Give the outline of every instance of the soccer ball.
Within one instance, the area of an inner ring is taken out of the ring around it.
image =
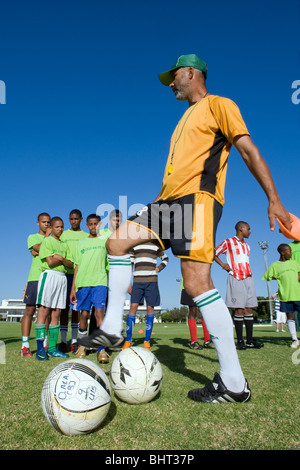
[[[135,404],[149,402],[157,395],[161,387],[163,374],[160,363],[154,354],[149,350],[139,347],[131,347],[121,351],[115,358],[111,367],[110,376],[113,390],[120,399],[130,404]]]
[[[41,397],[41,403],[44,414],[48,422],[58,431],[69,436],[85,434],[89,433],[96,429],[105,418],[109,410],[111,402],[111,389],[109,381],[104,372],[99,366],[91,361],[83,359],[73,359],[64,362],[56,366],[49,374],[43,386]]]

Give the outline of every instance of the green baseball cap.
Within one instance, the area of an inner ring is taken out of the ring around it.
[[[171,67],[169,70],[163,73],[159,74],[159,79],[163,85],[169,86],[173,79],[170,72],[181,67],[192,67],[196,69],[201,70],[207,76],[207,66],[205,62],[201,58],[194,54],[189,54],[180,56],[177,60]]]

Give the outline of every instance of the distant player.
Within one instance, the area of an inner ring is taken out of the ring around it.
[[[147,307],[146,326],[146,332],[144,344],[144,348],[151,350],[150,340],[153,328],[154,316],[154,307],[160,306],[160,295],[158,285],[158,273],[162,271],[168,264],[168,257],[160,248],[156,243],[149,242],[137,246],[132,249],[132,261],[134,265],[133,279],[133,283],[131,291],[131,304],[127,320],[126,340],[122,349],[131,348],[131,343],[133,331],[136,319],[136,315],[139,305],[143,304],[145,299]],[[157,267],[157,259],[161,258],[161,264]]]
[[[25,290],[24,292],[23,301],[26,305],[25,311],[23,316],[21,325],[22,337],[21,357],[27,357],[32,356],[29,345],[29,338],[32,324],[32,320],[36,310],[37,290],[39,277],[42,271],[41,268],[41,263],[39,255],[40,246],[45,237],[46,237],[51,233],[50,222],[50,215],[45,212],[38,215],[37,222],[39,229],[38,233],[29,235],[27,242],[29,250],[32,256],[32,261]]]
[[[194,302],[192,298],[186,291],[183,286],[183,281],[182,279],[181,293],[181,297],[180,301],[181,305],[188,306],[189,311],[188,316],[188,323],[190,334],[190,338],[191,340],[188,346],[192,349],[203,349],[203,347],[199,344],[197,334],[197,317],[199,310],[197,306]],[[211,343],[211,339],[204,320],[201,315],[201,320],[204,336],[204,347],[210,347]]]
[[[240,350],[250,348],[259,348],[263,347],[263,343],[258,342],[253,339],[253,325],[254,321],[252,309],[258,306],[255,287],[249,260],[250,252],[250,247],[246,241],[251,233],[249,223],[240,221],[235,224],[236,236],[226,239],[215,249],[215,261],[225,270],[229,273],[227,282],[226,307],[234,309],[234,323],[236,332],[237,340],[236,348]],[[245,324],[246,332],[246,345],[243,339],[243,323]],[[227,263],[223,263],[219,257],[222,254],[226,255]]]
[[[297,261],[300,265],[300,241],[296,240],[292,241],[294,242],[289,243],[292,253],[292,258],[290,259]],[[298,332],[300,329],[300,314],[299,312],[295,312],[295,318],[296,328]]]
[[[40,276],[38,284],[38,290],[37,303],[39,307],[36,323],[36,331],[37,347],[36,358],[41,361],[48,360],[48,356],[55,357],[68,357],[68,354],[59,351],[57,347],[57,342],[59,331],[59,327],[60,311],[66,306],[66,295],[67,289],[66,272],[67,268],[72,269],[73,263],[71,254],[66,244],[59,239],[64,229],[64,223],[60,217],[55,217],[51,219],[52,236],[44,239],[40,247],[39,254],[41,261],[42,274]],[[49,345],[47,353],[44,347],[45,329],[46,320],[50,316],[49,333]]]
[[[278,284],[278,295],[280,302],[280,310],[286,313],[287,319],[287,324],[292,340],[291,348],[297,348],[299,345],[299,341],[297,337],[295,321],[295,312],[300,313],[300,286],[299,282],[300,268],[300,264],[296,261],[291,259],[292,253],[290,246],[287,244],[282,244],[278,246],[277,250],[280,255],[279,260],[271,264],[263,276],[262,279],[266,281],[277,280]]]
[[[276,292],[276,293],[272,295],[272,297],[274,301],[274,305],[276,317],[276,332],[279,332],[279,328],[281,327],[281,331],[284,332],[285,332],[284,326],[286,322],[286,313],[281,311],[280,308],[280,301],[278,297],[278,292]]]
[[[88,320],[93,306],[97,328],[103,321],[107,295],[107,272],[106,268],[107,262],[107,252],[105,246],[106,238],[98,237],[97,228],[100,221],[100,216],[95,214],[90,214],[87,218],[87,227],[89,231],[88,237],[78,242],[76,249],[74,260],[74,267],[75,265],[74,275],[70,298],[71,303],[75,306],[76,310],[81,312],[80,316],[79,337],[81,339],[88,335]],[[86,354],[84,347],[80,346],[75,353],[76,357],[84,358]]]
[[[71,228],[63,232],[60,239],[67,244],[70,251],[74,259],[74,257],[77,243],[81,240],[88,237],[88,234],[79,227],[83,219],[81,211],[77,209],[73,209],[69,215],[69,220]],[[67,342],[67,335],[68,331],[70,295],[73,281],[74,269],[67,269],[66,275],[67,281],[67,303],[66,308],[61,311],[60,322],[61,343],[59,346],[59,350],[66,352],[68,351]],[[79,323],[79,314],[76,310],[72,309],[71,318],[71,351],[76,352],[77,348],[77,342]]]

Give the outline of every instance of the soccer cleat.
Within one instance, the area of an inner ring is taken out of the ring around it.
[[[193,341],[195,342],[191,342],[189,345],[190,348],[193,349],[198,349],[200,350],[204,348],[197,342],[199,341]]]
[[[74,356],[77,358],[82,358],[86,357],[86,352],[84,347],[82,346],[78,346],[76,352],[74,352]]]
[[[213,342],[210,340],[206,341],[205,340],[203,347],[206,348],[213,348],[214,346]]]
[[[251,396],[251,392],[247,380],[245,383],[244,390],[239,393],[234,393],[227,389],[218,373],[215,373],[212,383],[205,387],[192,390],[188,391],[188,397],[195,401],[201,402],[212,403],[240,402],[246,402],[250,400]]]
[[[126,340],[124,343],[123,347],[122,345],[122,350],[126,349],[131,347],[132,345],[131,341],[127,340],[129,341]]]
[[[40,361],[50,360],[49,359],[48,354],[44,348],[40,348],[42,349],[38,349],[36,353],[36,359]]]
[[[68,345],[66,343],[62,342],[58,345],[58,348],[57,348],[59,351],[63,353],[67,353],[68,351]]]
[[[70,348],[72,353],[75,354],[77,351],[78,347],[78,343],[76,342],[74,343],[72,343]]]
[[[99,328],[98,328],[93,331],[91,335],[83,337],[78,339],[78,344],[85,347],[87,349],[96,349],[100,346],[105,346],[103,347],[108,348],[111,350],[119,349],[123,345],[124,341],[124,337],[121,335],[119,336],[115,335],[111,335],[105,332]]]
[[[236,344],[236,349],[239,350],[245,350],[247,348],[243,340],[239,341]]]
[[[151,351],[151,349],[150,342],[148,341],[144,341],[144,348],[150,351]]]
[[[291,346],[293,348],[298,348],[299,344],[299,340],[293,340]]]
[[[29,348],[24,346],[21,350],[20,353],[21,357],[31,357],[32,355],[32,354]]]
[[[258,342],[254,340],[250,342],[246,342],[246,348],[259,349],[263,347],[264,345],[264,343],[262,343]]]
[[[105,350],[106,349],[102,349],[101,351],[97,353],[97,358],[99,363],[109,363],[109,356]]]
[[[57,348],[57,349],[53,351],[49,351],[48,349],[48,356],[52,357],[61,358],[68,358],[69,356],[69,355],[61,351]]]

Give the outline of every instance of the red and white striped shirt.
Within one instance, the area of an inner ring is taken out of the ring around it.
[[[221,254],[226,254],[227,262],[231,268],[230,274],[239,280],[252,276],[252,272],[250,268],[249,260],[250,250],[250,246],[244,241],[240,241],[235,235],[234,237],[226,239],[217,247],[215,252],[217,257]]]

